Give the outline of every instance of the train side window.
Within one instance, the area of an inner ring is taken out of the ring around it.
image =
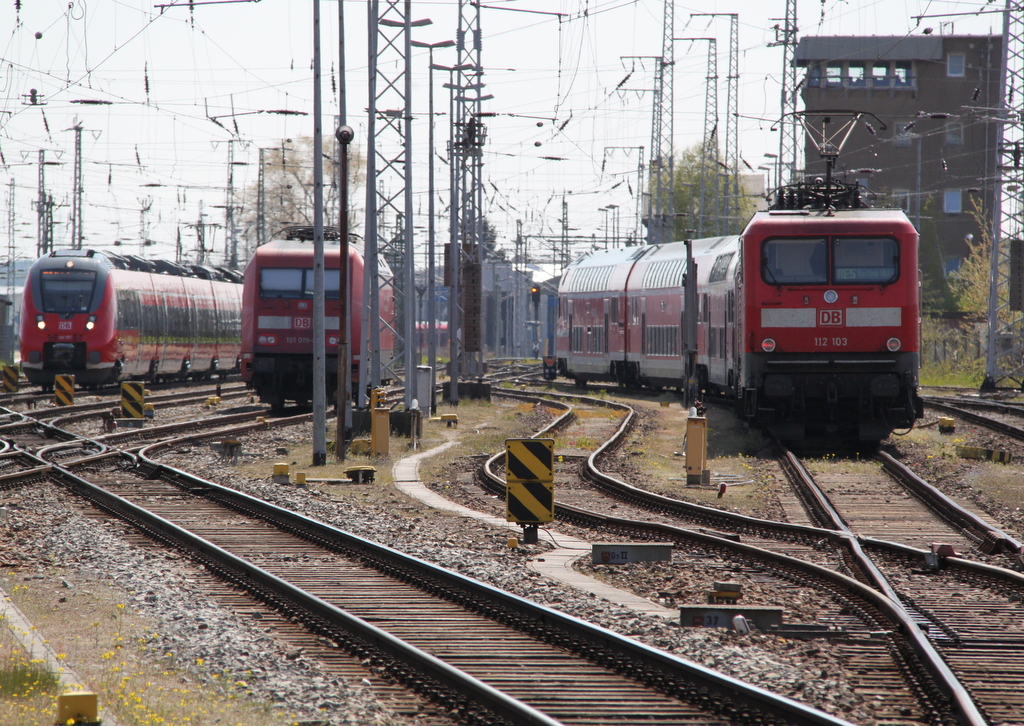
[[[894,238],[836,238],[833,246],[834,266],[834,279],[836,283],[869,284],[890,284],[897,279],[899,272],[899,246]]]
[[[768,240],[763,244],[761,266],[763,279],[766,283],[775,285],[792,284],[827,284],[827,253],[826,240],[822,238],[777,238]]]
[[[299,268],[262,268],[260,272],[260,298],[301,298],[303,294],[303,270]]]

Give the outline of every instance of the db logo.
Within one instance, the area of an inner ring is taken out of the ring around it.
[[[293,328],[298,329],[310,329],[312,326],[312,319],[305,317],[295,317],[293,321]]]
[[[68,330],[72,329],[72,321],[59,321],[59,326],[58,326],[60,330]]]
[[[818,312],[818,326],[843,326],[843,310],[839,309],[820,309]]]

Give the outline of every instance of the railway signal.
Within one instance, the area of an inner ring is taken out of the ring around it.
[[[54,376],[54,386],[55,404],[57,407],[74,405],[74,391],[75,379],[74,375],[63,374],[59,374]]]
[[[145,392],[144,383],[137,381],[127,381],[121,383],[121,405],[123,417],[128,418],[143,419],[145,412]]]
[[[7,393],[15,393],[19,391],[19,371],[18,367],[10,365],[4,365],[2,369],[3,381],[3,391]]]
[[[523,542],[527,544],[537,543],[537,525],[554,520],[554,502],[553,489],[554,439],[506,439],[506,521],[519,523],[524,529]]]

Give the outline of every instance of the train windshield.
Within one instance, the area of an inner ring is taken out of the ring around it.
[[[261,268],[260,273],[260,298],[314,298],[314,275],[312,269],[296,268]],[[325,299],[338,299],[339,293],[339,282],[340,276],[337,270],[325,270],[324,278],[325,294]]]
[[[827,238],[777,238],[768,240],[764,243],[762,259],[762,276],[765,282],[772,285],[843,284],[890,284],[898,278],[899,250],[896,240],[891,238],[837,237],[831,239],[831,247]]]
[[[777,285],[802,284],[827,284],[827,242],[825,238],[776,238],[764,242],[762,261],[762,275],[765,282]]]
[[[871,284],[891,284],[898,276],[899,249],[896,240],[889,238],[835,238],[833,247],[834,267],[833,275],[836,283]]]
[[[89,311],[98,273],[94,270],[66,269],[41,270],[40,286],[41,306],[44,313],[83,313]]]

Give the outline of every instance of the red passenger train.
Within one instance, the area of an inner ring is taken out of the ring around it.
[[[148,380],[223,377],[239,369],[242,278],[232,271],[194,265],[190,266],[92,250],[59,250],[37,260],[29,270],[24,290],[20,337],[22,371],[31,383],[52,387],[55,374],[74,374],[76,384],[90,387],[132,378]]]
[[[920,307],[916,230],[901,210],[865,208],[855,188],[831,183],[844,191],[822,209],[806,208],[804,192],[776,199],[775,208],[755,214],[741,236],[692,241],[698,303],[685,307],[686,242],[589,254],[567,268],[559,289],[559,317],[556,339],[559,372],[579,382],[608,381],[623,385],[673,386],[694,391],[711,390],[736,399],[741,415],[785,440],[798,441],[813,433],[828,433],[863,441],[880,441],[896,429],[911,427],[923,411],[918,389]],[[688,309],[696,315],[696,347],[687,343]]]
[[[313,226],[293,226],[285,229],[255,251],[244,272],[244,307],[242,325],[242,379],[268,404],[280,411],[288,400],[306,406],[313,398],[313,313],[314,273]],[[327,401],[334,402],[337,389],[337,350],[340,329],[339,276],[341,252],[338,228],[326,227],[324,249],[326,375]],[[361,243],[349,245],[349,265],[351,280],[348,309],[351,321],[350,344],[352,355],[353,392],[357,389],[358,366],[361,362],[361,320],[363,281],[363,257]],[[394,303],[391,288],[385,285],[380,292],[380,316],[387,321],[394,318]],[[381,357],[386,361],[392,358],[394,334],[381,332]],[[392,276],[387,263],[380,257],[378,264],[381,279]]]

